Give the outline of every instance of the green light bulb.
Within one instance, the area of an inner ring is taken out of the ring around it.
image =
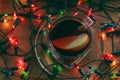
[[[58,66],[58,71],[62,71],[63,70],[61,66]]]
[[[58,65],[53,65],[54,68],[58,67],[56,66]]]
[[[22,72],[22,74],[25,78],[27,76],[27,72],[23,71],[25,72]]]
[[[3,15],[7,17],[9,15],[7,13]]]
[[[50,50],[47,50],[47,54],[50,54]]]
[[[61,10],[60,13],[62,15],[64,15],[64,11]]]
[[[116,74],[114,73],[112,73],[110,74],[111,78],[115,78],[116,76]]]

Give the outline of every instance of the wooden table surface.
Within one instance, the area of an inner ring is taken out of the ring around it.
[[[96,19],[95,24],[93,24],[90,28],[92,35],[92,41],[89,50],[88,54],[77,64],[80,66],[82,66],[90,62],[90,61],[94,61],[95,62],[91,63],[81,68],[87,73],[90,71],[87,67],[88,65],[99,70],[104,73],[104,72],[106,68],[104,67],[106,67],[112,71],[112,73],[117,73],[120,69],[119,65],[120,63],[119,56],[113,56],[114,62],[109,65],[109,64],[103,61],[100,60],[104,58],[103,57],[101,49],[101,31],[96,25],[96,24],[101,27],[102,26],[98,24],[101,23],[108,23],[111,21],[103,17],[98,16],[98,15],[102,15],[105,16],[102,10],[97,12],[94,12],[93,15]],[[32,27],[33,29],[37,29],[40,27],[38,27],[41,21],[43,20],[28,19],[24,18],[26,19],[23,21],[11,32],[10,31],[12,28],[14,20],[15,22],[15,17],[13,16],[9,16],[5,17],[4,15],[3,19],[8,21],[6,22],[0,22],[0,29],[5,35],[6,33],[6,37],[10,38],[11,37],[17,37],[18,41],[19,50],[18,54],[27,54],[28,52],[28,56],[34,56],[31,54],[37,54],[34,52],[34,48],[30,53],[30,51],[32,48],[30,41],[31,42],[34,44],[35,38],[36,35],[34,34],[31,35],[32,31]],[[20,68],[15,72],[21,74],[24,70],[24,68],[29,64],[23,62],[21,65],[20,62],[21,61],[23,60],[24,56],[13,56],[6,54],[3,52],[1,52],[0,57],[0,68],[12,67],[13,66],[17,66]],[[40,66],[37,60],[35,62],[33,58],[32,60],[29,61],[29,62],[31,66],[31,72],[32,70],[30,77],[31,79],[29,80],[36,80],[33,78],[40,78],[37,80],[43,80],[44,77],[44,80],[60,80],[57,78],[56,78],[49,76],[44,71]],[[13,13],[14,11],[13,7],[12,6],[12,0],[0,0],[0,14],[4,13]],[[59,75],[70,78],[77,76],[81,76],[81,74],[74,68],[70,69],[66,69],[59,73]],[[104,54],[111,53],[112,49],[112,44],[111,37],[108,37],[104,36],[103,41],[104,48],[103,53]],[[43,54],[44,52],[43,49],[39,46],[35,48],[38,50],[38,55],[42,60],[46,62],[47,60],[51,65],[53,61],[50,62],[50,60],[48,55]],[[117,22],[120,17],[120,13],[116,11],[109,11],[110,15],[112,16],[113,20]],[[120,49],[120,36],[118,36],[114,35],[114,39],[115,49]],[[39,7],[41,7],[50,3],[46,0],[42,0],[38,2]],[[115,5],[120,7],[119,5],[120,1],[118,0],[113,1],[111,0],[108,5]],[[45,13],[45,9],[42,9],[38,11],[33,14],[42,15],[48,15]],[[98,78],[99,76],[91,72],[90,80],[97,80],[99,79],[94,79],[94,77]],[[13,54],[14,54],[14,45],[7,50],[8,53]],[[1,72],[0,73],[0,80],[8,80],[10,79],[3,79],[7,76]],[[12,76],[14,75],[10,75],[8,76],[12,79],[11,80],[20,80],[20,77]],[[62,16],[59,16],[59,15],[52,18],[52,22],[53,22]],[[83,79],[61,79],[62,80],[85,80],[85,78],[81,78]],[[105,78],[103,79],[105,80],[112,80],[109,76]],[[73,11],[69,12],[70,17],[75,12]],[[82,14],[77,17],[83,18],[85,16],[83,15]],[[116,61],[118,64],[118,66],[113,66]],[[38,38],[37,42],[38,44],[41,38]],[[66,13],[63,17],[67,16],[67,14]],[[85,8],[85,9],[87,8],[83,7],[81,8]],[[41,52],[42,50],[43,52],[42,54]],[[50,70],[52,69],[50,66]],[[119,26],[120,24],[120,23],[118,24]],[[48,56],[47,57],[47,58],[44,57]],[[2,59],[6,58],[5,59],[5,60]],[[47,65],[47,64],[48,63],[44,64]],[[39,68],[37,66],[38,64]],[[25,0],[20,0],[23,1]],[[35,58],[37,57],[32,57]],[[1,16],[0,18],[1,20]],[[10,33],[8,33],[9,31]],[[3,39],[2,37],[1,39]],[[41,51],[39,51],[40,49]],[[95,61],[93,60],[97,60]],[[30,38],[31,36],[31,39]],[[5,61],[7,62],[4,62]],[[35,63],[36,62],[38,63]]]

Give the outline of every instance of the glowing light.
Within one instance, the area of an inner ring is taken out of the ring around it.
[[[106,27],[106,32],[114,32],[115,31],[114,27],[108,27],[107,29]]]
[[[18,42],[16,40],[15,45],[18,45]]]
[[[17,64],[18,68],[22,69],[24,64],[25,63],[21,60],[19,60]]]
[[[20,17],[20,21],[22,21],[22,23],[25,19],[25,17]]]
[[[10,37],[9,40],[10,44],[12,44],[14,46],[18,46],[18,39],[15,35],[14,37]]]
[[[8,21],[5,19],[4,22],[5,23]]]
[[[48,28],[51,28],[51,23],[48,23]]]
[[[3,15],[6,17],[9,15],[7,13]]]
[[[78,69],[80,68],[78,64],[75,64],[75,68]]]
[[[112,32],[114,29],[115,31],[114,27],[111,27]]]
[[[84,1],[85,0],[79,0],[78,5],[81,5]]]
[[[50,50],[47,50],[47,54],[50,54],[51,53]]]
[[[116,65],[118,63],[114,60],[110,65],[111,67]]]
[[[48,15],[49,18],[53,16],[52,15]]]
[[[32,8],[38,7],[38,5],[33,4],[30,5],[31,7]]]
[[[58,71],[62,71],[64,69],[60,66],[58,66]]]
[[[88,16],[90,16],[92,12],[92,8],[90,8],[88,12]]]
[[[31,4],[32,9],[34,7],[36,6],[33,4]]]
[[[115,80],[119,80],[120,78],[120,72],[116,73],[111,73],[109,76]]]
[[[11,26],[9,22],[7,21],[9,20],[4,20],[4,23],[2,25],[4,29],[9,29],[10,31],[11,27],[9,26]]]
[[[35,10],[38,6],[39,5],[31,4],[30,6],[32,10]]]
[[[79,12],[76,12],[72,15],[74,16],[78,16]]]
[[[21,60],[19,60],[19,64],[23,64],[23,61]]]
[[[110,74],[111,78],[115,78],[116,76],[116,74],[114,73],[112,73]]]
[[[26,77],[28,73],[25,71],[23,71],[21,75],[24,77]]]
[[[102,32],[102,39],[105,40],[106,38],[106,33],[104,32]]]
[[[16,63],[15,64],[18,68],[22,70],[26,68],[27,65],[28,64],[23,61],[23,57],[22,59],[18,59]]]
[[[61,10],[60,13],[62,15],[64,15],[64,11]]]
[[[58,71],[62,71],[63,70],[62,66],[54,64],[53,67],[57,69]]]
[[[15,18],[17,16],[16,12],[14,12],[13,15]]]
[[[113,59],[113,55],[109,53],[105,53],[107,54],[104,54],[104,58],[107,60],[112,60]]]
[[[81,67],[78,66],[75,68],[79,69]]]
[[[12,27],[14,30],[16,26],[14,25]]]
[[[58,67],[56,66],[58,65],[53,65],[54,68]]]

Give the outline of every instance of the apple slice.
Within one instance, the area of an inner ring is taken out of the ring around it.
[[[85,33],[82,33],[84,34],[70,36],[65,37],[57,39],[52,41],[53,45],[60,49],[67,51],[77,51],[82,49],[87,46],[87,43],[88,45],[90,38],[89,40],[89,35]]]

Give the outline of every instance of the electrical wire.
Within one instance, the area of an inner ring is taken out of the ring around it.
[[[36,36],[36,33],[35,35],[34,30],[38,30],[39,29],[40,26],[41,28],[41,24],[42,22],[43,24],[44,19],[41,23],[40,22],[38,28],[38,29],[36,29],[33,23],[32,19],[33,18],[29,19],[30,27],[32,31],[29,37],[31,48],[31,50],[27,51],[29,52],[26,52],[21,48],[18,46],[18,50],[20,53],[24,53],[22,54],[18,54],[16,55],[6,51],[5,54],[9,55],[10,56],[19,56],[17,57],[23,56],[32,55],[33,61],[35,65],[35,67],[36,65],[38,69],[42,71],[41,72],[39,76],[37,77],[39,78],[32,78],[30,77],[32,72],[32,68],[30,65],[29,74],[27,80],[32,80],[30,79],[37,80],[41,79],[42,80],[43,78],[41,78],[41,76],[44,72],[44,69],[41,70],[41,68],[38,63],[34,52],[33,53],[35,46],[36,48],[39,44],[40,46],[40,43],[36,43],[38,44],[34,46],[33,43],[32,37]],[[98,16],[105,18],[111,21],[112,22],[114,22],[111,16],[108,11],[113,11],[118,10],[119,12],[119,6],[117,7],[116,5],[115,7],[111,6],[104,5],[103,11],[105,14],[105,16],[99,15]],[[12,1],[12,5],[16,13],[17,12],[24,13],[25,11],[24,3],[23,5],[20,0],[17,0],[18,2],[17,4],[16,0],[13,0]],[[45,9],[49,7],[53,8],[53,5],[49,4],[51,5],[45,5],[47,6],[40,7],[33,11],[33,13],[34,13],[42,9]],[[96,61],[102,61],[100,60],[95,59],[93,60],[92,60],[80,66],[80,67],[84,67],[91,63],[95,62]],[[101,50],[103,56],[104,46],[103,39],[101,39]],[[4,56],[2,53],[2,58],[6,67],[7,67],[7,57],[6,60]],[[5,38],[4,37],[6,38],[7,35],[13,31],[15,30],[12,30],[10,31],[6,34],[2,34],[5,35],[1,37]],[[20,74],[14,72],[14,75],[12,76],[20,77]],[[78,10],[82,12],[85,14],[87,13],[83,10],[81,9],[80,9]],[[98,6],[99,4],[93,2],[92,1],[90,5],[93,4],[97,5]],[[120,64],[118,64],[118,65],[109,72],[111,72],[119,66]],[[59,79],[63,79],[61,80],[66,79],[74,79],[72,78],[57,78]],[[41,0],[34,0],[36,1],[32,3],[36,3],[35,4],[39,2]],[[109,74],[108,71],[106,71],[105,76]],[[76,79],[80,79],[82,77],[76,77]],[[99,30],[101,28],[97,25],[95,25],[98,27]],[[120,19],[119,19],[117,23],[119,23],[120,21]],[[45,79],[49,79],[50,77],[48,78],[44,78]],[[0,30],[2,33],[4,32]],[[44,67],[47,68],[47,67],[48,66]],[[8,77],[9,79],[8,75],[6,78]],[[100,11],[99,9],[98,11]],[[94,10],[93,12],[95,12]],[[30,10],[31,12],[31,9]]]
[[[4,57],[3,53],[1,54],[2,56],[1,55],[2,58],[6,68],[8,67],[7,62],[7,58]]]

